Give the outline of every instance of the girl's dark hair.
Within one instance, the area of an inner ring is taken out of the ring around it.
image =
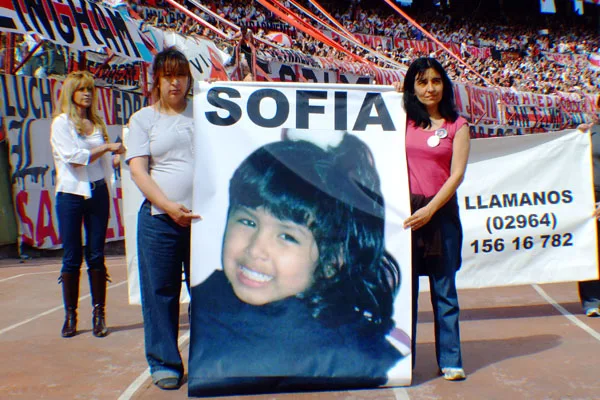
[[[313,233],[319,252],[319,261],[314,273],[312,286],[298,296],[312,308],[314,317],[331,326],[355,322],[366,329],[387,332],[393,327],[392,315],[394,298],[400,283],[400,269],[393,257],[386,252],[384,238],[385,208],[373,157],[368,147],[355,136],[346,133],[341,143],[327,152],[309,141],[280,141],[262,146],[245,159],[235,172],[230,182],[229,195],[229,214],[239,207],[254,209],[262,207],[277,218],[306,226]]]
[[[186,90],[186,96],[189,94],[193,81],[189,62],[184,54],[174,46],[171,46],[156,54],[152,65],[153,81],[151,91],[153,97],[155,101],[159,101],[159,82],[161,77],[172,75],[183,75],[188,77],[188,86]]]
[[[430,116],[424,105],[418,99],[415,93],[415,82],[427,69],[432,68],[440,74],[443,84],[443,89],[442,98],[439,104],[439,112],[444,119],[451,122],[455,122],[459,116],[456,109],[452,83],[443,67],[435,58],[422,57],[415,60],[409,67],[404,78],[403,91],[404,92],[403,99],[404,106],[408,119],[414,122],[416,126],[427,128],[431,126]]]

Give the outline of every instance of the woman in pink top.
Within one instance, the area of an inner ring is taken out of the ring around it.
[[[419,58],[411,64],[406,74],[403,87],[403,99],[407,117],[406,146],[412,213],[404,222],[404,227],[412,229],[413,297],[413,367],[415,358],[417,307],[420,274],[429,276],[434,317],[437,362],[441,373],[446,380],[463,380],[466,376],[462,366],[459,326],[459,307],[455,280],[455,276],[461,265],[462,230],[459,216],[456,191],[464,176],[470,148],[468,122],[457,114],[452,85],[441,63],[431,58]]]

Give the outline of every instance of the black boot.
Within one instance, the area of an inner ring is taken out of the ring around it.
[[[75,273],[66,273],[62,272],[58,282],[62,284],[63,299],[65,311],[65,321],[61,333],[62,337],[68,338],[76,335],[77,316],[77,312],[79,288],[79,279],[80,275],[79,271]]]
[[[106,282],[109,278],[105,270],[88,270],[91,292],[93,311],[93,335],[97,337],[103,337],[108,334],[108,330],[106,326],[105,317]]]

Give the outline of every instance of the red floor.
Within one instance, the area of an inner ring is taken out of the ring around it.
[[[258,396],[245,396],[244,399],[475,399],[517,400],[522,399],[600,399],[600,318],[592,319],[581,315],[575,282],[548,285],[511,287],[461,291],[463,357],[468,379],[463,382],[446,382],[436,374],[433,338],[432,315],[427,293],[421,295],[416,369],[412,387],[360,391]],[[129,305],[127,299],[126,266],[124,256],[114,256],[107,259],[112,279],[108,292],[107,319],[111,332],[106,338],[98,339],[91,335],[91,310],[87,280],[81,280],[78,335],[70,339],[62,339],[59,334],[63,316],[60,286],[56,283],[61,260],[55,258],[39,258],[21,263],[13,258],[0,261],[0,399],[182,399],[187,397],[187,385],[176,391],[164,392],[152,385],[147,374],[143,350],[143,332],[140,306]],[[186,311],[182,309],[181,351],[187,357],[188,343],[185,336],[188,327]],[[233,400],[243,397],[229,397]]]

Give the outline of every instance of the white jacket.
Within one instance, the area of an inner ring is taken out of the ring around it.
[[[63,113],[52,120],[50,141],[52,148],[53,156],[56,172],[56,184],[55,191],[80,195],[87,199],[91,197],[91,193],[90,180],[88,176],[88,171],[86,167],[89,163],[91,150],[88,144],[76,131],[74,123]],[[100,157],[99,162],[101,163],[104,173],[104,177],[109,189],[109,191],[114,197],[113,188],[113,173],[111,153],[107,152]]]

